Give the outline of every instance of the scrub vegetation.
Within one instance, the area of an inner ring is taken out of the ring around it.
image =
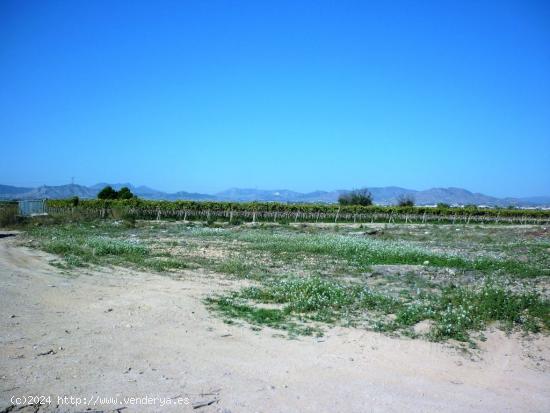
[[[489,325],[532,333],[548,333],[550,326],[549,278],[550,258],[550,231],[542,226],[407,224],[277,224],[273,223],[239,224],[224,222],[197,222],[98,219],[51,223],[45,218],[31,221],[26,228],[26,244],[58,255],[53,263],[71,272],[73,268],[84,266],[119,265],[154,271],[176,277],[182,272],[200,268],[231,280],[233,285],[228,291],[205,298],[205,305],[229,323],[242,323],[256,329],[267,327],[286,332],[288,336],[321,334],[334,324],[438,341],[451,339],[474,343]]]

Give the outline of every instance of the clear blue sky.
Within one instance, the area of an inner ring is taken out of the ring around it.
[[[287,188],[299,191],[393,185],[421,189],[438,186],[455,186],[499,196],[550,195],[550,3],[546,1],[271,1],[4,1],[0,1],[0,136],[1,142],[0,183],[32,186],[75,182],[87,185],[102,181],[143,184],[164,190],[213,192],[230,187]]]

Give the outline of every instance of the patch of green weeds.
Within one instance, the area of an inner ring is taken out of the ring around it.
[[[253,271],[253,267],[244,262],[242,259],[236,258],[231,258],[218,263],[214,268],[219,272],[220,272],[236,276],[240,278],[246,278]]]
[[[295,258],[303,254],[324,255],[345,260],[364,268],[376,264],[398,264],[421,265],[425,264],[438,267],[476,270],[484,272],[502,271],[519,276],[531,277],[541,275],[540,270],[528,264],[513,260],[504,260],[481,257],[472,260],[457,255],[437,254],[413,244],[401,241],[393,241],[325,233],[326,234],[274,233],[262,231],[244,232],[237,238],[247,243],[249,248],[266,251],[284,257],[288,260]]]
[[[249,287],[225,297],[210,299],[210,304],[215,306],[228,317],[240,318],[258,325],[265,324],[278,329],[296,319],[333,323],[349,323],[362,314],[373,320],[371,324],[376,331],[399,331],[404,334],[412,334],[410,328],[422,320],[433,320],[433,326],[429,336],[434,340],[455,339],[461,341],[468,341],[472,331],[480,331],[492,322],[500,322],[504,328],[517,327],[530,332],[536,332],[550,328],[550,304],[534,293],[515,293],[489,282],[477,290],[465,287],[449,287],[444,289],[441,294],[433,294],[414,301],[405,301],[379,294],[359,285],[351,285],[315,277],[300,278],[292,277],[269,282],[260,287]],[[281,309],[257,308],[248,303],[252,301],[263,304],[279,304]]]

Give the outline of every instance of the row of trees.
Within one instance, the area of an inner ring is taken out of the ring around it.
[[[373,206],[373,197],[368,189],[364,188],[345,193],[340,195],[338,200],[339,206],[358,207]],[[133,194],[128,187],[122,187],[118,192],[110,186],[105,186],[98,194],[97,198],[100,200],[139,200],[137,196]],[[401,207],[415,207],[415,199],[411,194],[406,195],[402,195],[397,198],[396,206]],[[77,196],[63,200],[58,200],[60,205],[67,206],[68,203],[73,206],[78,206],[81,201]],[[455,209],[448,204],[444,203],[437,203],[437,210]],[[477,210],[477,205],[467,205],[463,208],[470,210]],[[222,205],[225,204],[230,205],[230,202],[212,202],[210,203]],[[505,209],[511,210],[516,209],[513,205]],[[251,205],[257,205],[262,204],[257,202],[252,202]],[[180,201],[186,203],[190,202],[194,204],[194,201]],[[501,210],[501,207],[495,207],[494,210]],[[205,205],[210,202],[200,202]],[[273,206],[276,203],[267,203]],[[241,203],[243,202],[237,204],[243,205],[248,203]],[[389,207],[380,207],[384,209]],[[164,203],[167,201],[159,201]]]
[[[118,192],[110,186],[106,186],[97,195],[98,199],[106,200],[111,199],[111,200],[120,199],[131,199],[136,197],[131,191],[128,187],[122,187]]]
[[[355,205],[360,206],[371,206],[373,203],[373,197],[370,191],[366,188],[362,188],[340,195],[338,201],[341,206],[351,206]],[[118,192],[110,186],[105,186],[98,194],[98,199],[106,200],[127,199],[137,198],[128,187],[122,187]],[[415,205],[415,201],[413,195],[400,195],[397,200],[397,205],[404,207],[411,207]]]
[[[362,206],[369,206],[373,204],[373,199],[372,195],[368,189],[364,188],[351,191],[351,192],[340,195],[338,201],[340,205],[345,206],[357,205]],[[402,195],[397,198],[397,205],[403,207],[411,207],[415,205],[415,198],[411,195]]]

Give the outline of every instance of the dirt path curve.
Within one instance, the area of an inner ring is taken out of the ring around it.
[[[58,396],[88,397],[118,397],[124,412],[196,411],[201,412],[344,412],[386,411],[438,412],[489,411],[550,412],[550,376],[548,366],[549,338],[533,340],[506,337],[498,331],[490,332],[481,353],[472,359],[444,345],[415,340],[393,339],[376,333],[340,328],[331,329],[322,339],[308,338],[290,340],[274,337],[270,329],[254,332],[249,328],[225,324],[206,310],[200,301],[208,294],[228,287],[231,283],[220,276],[199,272],[185,273],[182,280],[124,269],[79,270],[66,274],[48,264],[49,255],[17,245],[17,237],[1,237],[0,242],[0,301],[1,305],[0,368],[0,411],[8,405],[12,396],[51,395],[53,404],[39,411],[111,411],[113,406],[56,405]],[[194,411],[191,404],[181,406],[137,405],[121,398],[132,397],[188,398],[191,403],[202,401],[214,403]]]

